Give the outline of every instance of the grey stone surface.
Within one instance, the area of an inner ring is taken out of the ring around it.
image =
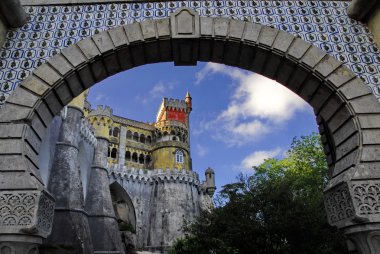
[[[52,234],[45,240],[40,253],[61,253],[68,250],[73,253],[92,253],[92,244],[90,234],[90,230],[86,214],[84,212],[84,198],[78,162],[78,147],[81,119],[83,113],[78,109],[69,107],[62,123],[60,127],[60,131],[49,178],[48,189],[55,199],[56,204],[54,221]]]
[[[5,18],[8,25],[13,28],[22,26],[27,20],[27,15],[22,6],[20,2],[20,0],[2,0],[0,3],[0,9],[2,14]]]
[[[377,1],[375,0],[353,0],[350,4],[347,9],[347,15],[353,19],[359,20],[363,20],[371,11],[372,9],[375,5]]]
[[[0,170],[0,182],[3,188],[16,191],[27,188],[42,189],[42,180],[35,165],[39,164],[36,151],[39,146],[37,139],[44,137],[44,131],[60,108],[73,96],[119,70],[157,61],[173,61],[177,64],[193,64],[198,60],[207,60],[235,65],[251,70],[262,72],[288,86],[310,102],[314,109],[326,123],[327,128],[320,128],[323,133],[332,135],[333,141],[324,136],[324,143],[332,171],[332,178],[326,193],[340,191],[333,188],[339,184],[351,187],[356,184],[351,178],[355,174],[368,180],[375,175],[380,151],[377,137],[380,120],[379,104],[373,95],[367,92],[353,73],[339,62],[300,39],[257,24],[220,18],[200,18],[191,10],[179,10],[169,19],[130,24],[124,27],[124,32],[120,28],[92,37],[97,42],[90,45],[85,41],[69,47],[40,67],[22,83],[21,90],[12,95],[8,103],[0,112],[0,123],[24,123],[32,126],[35,136],[25,131],[19,139],[8,139],[12,132],[4,129],[5,138],[0,139],[1,160],[0,165],[16,171]],[[181,223],[175,219],[183,214],[196,214],[198,205],[190,206],[176,210],[170,208],[185,200],[192,200],[194,204],[202,203],[207,196],[199,194],[205,190],[197,184],[182,184],[162,178],[141,178],[142,174],[125,179],[119,178],[124,189],[131,193],[142,192],[132,201],[138,211],[143,213],[136,223],[142,227],[142,233],[136,237],[139,246],[150,246],[151,250],[170,243],[176,237],[171,233]],[[76,164],[66,159],[77,156],[78,150],[72,135],[66,135],[64,142],[59,143],[56,151],[59,155],[53,164],[52,171],[64,168],[72,170],[70,174],[63,175],[62,171],[53,174],[61,174],[61,180],[48,183],[57,199],[57,224],[69,219],[68,227],[75,231],[74,236],[88,235],[85,212],[74,211],[71,207],[83,207],[83,188],[80,182],[81,177]],[[118,239],[115,221],[108,186],[103,184],[108,175],[101,161],[95,163],[89,183],[88,199],[100,202],[89,202],[88,210],[103,217],[92,217],[91,228],[97,223],[101,223],[103,229],[113,235],[112,240]],[[376,214],[360,214],[358,210],[361,204],[353,203],[354,212],[362,219],[376,224],[380,221]],[[338,227],[355,226],[350,213],[338,223]],[[175,194],[181,192],[175,200],[171,197],[155,195],[160,192]],[[73,204],[68,211],[60,209],[61,204]],[[336,150],[336,158],[332,158],[330,150]],[[62,131],[73,132],[63,124]],[[65,181],[69,184],[71,188],[62,188]],[[144,183],[148,179],[159,179],[155,181]],[[363,201],[370,194],[364,192]],[[28,94],[34,94],[26,99],[22,99]],[[95,228],[92,237],[97,237]],[[193,193],[191,197],[182,193]],[[152,221],[148,218],[162,218]],[[98,190],[90,186],[99,186]],[[118,242],[111,242],[115,247]],[[241,35],[242,41],[237,43]]]
[[[94,251],[119,251],[120,253],[124,253],[121,240],[121,236],[119,232],[114,210],[112,204],[111,196],[109,186],[107,170],[107,158],[108,140],[102,138],[98,138],[97,145],[95,152],[93,164],[91,169],[85,208],[89,215],[89,223],[91,231],[91,236],[94,247]]]

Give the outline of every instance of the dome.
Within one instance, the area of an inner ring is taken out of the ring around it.
[[[212,168],[208,167],[205,172],[207,174],[214,174],[214,170]]]

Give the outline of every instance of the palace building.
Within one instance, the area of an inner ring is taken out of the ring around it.
[[[50,161],[44,160],[40,166],[48,185],[49,190],[53,196],[65,195],[66,189],[59,189],[54,183],[59,179],[67,177],[67,170],[62,169],[63,161],[67,161],[67,147],[61,148],[62,140],[75,140],[78,149],[77,156],[71,169],[77,165],[79,172],[69,176],[80,178],[80,182],[68,188],[84,193],[75,202],[83,202],[83,210],[86,215],[82,219],[82,225],[89,224],[89,230],[76,229],[73,233],[88,240],[89,249],[103,250],[108,249],[123,250],[128,254],[132,249],[156,253],[166,253],[171,244],[182,235],[181,229],[185,221],[191,221],[204,209],[210,209],[212,205],[212,197],[216,189],[214,171],[209,167],[205,172],[205,181],[200,181],[197,173],[193,171],[190,144],[190,114],[192,110],[192,98],[188,92],[183,100],[163,98],[154,123],[141,122],[115,115],[109,106],[97,106],[94,110],[87,99],[88,91],[75,98],[49,126],[44,148],[45,152],[41,153],[44,158],[54,158]],[[41,253],[56,253],[50,246],[67,241],[56,229],[67,225],[67,215],[63,220],[57,208],[52,233],[41,247]],[[74,178],[67,181],[76,182]],[[82,234],[90,234],[85,238]]]

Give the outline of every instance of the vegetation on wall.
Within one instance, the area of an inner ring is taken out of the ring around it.
[[[205,254],[267,254],[306,254],[347,253],[343,235],[334,228],[328,225],[323,202],[323,190],[328,178],[328,170],[319,135],[313,133],[312,135],[294,139],[289,150],[283,159],[270,158],[260,165],[254,168],[253,175],[248,177],[240,175],[237,182],[223,186],[216,199],[217,207],[211,211],[204,211],[198,220],[184,227],[186,237],[176,242],[171,251],[172,254],[188,254],[192,253]]]

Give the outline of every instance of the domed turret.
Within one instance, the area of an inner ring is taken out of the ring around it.
[[[213,169],[209,167],[208,167],[205,172],[206,179],[205,184],[207,194],[211,196],[215,193],[216,188],[215,181],[215,174]]]

